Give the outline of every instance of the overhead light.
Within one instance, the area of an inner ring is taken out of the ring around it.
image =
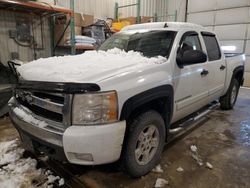
[[[221,46],[221,49],[224,51],[230,51],[231,52],[236,50],[236,46],[230,45],[228,46]]]

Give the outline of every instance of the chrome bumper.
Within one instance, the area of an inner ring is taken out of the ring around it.
[[[19,108],[25,109],[24,107],[16,102],[12,97],[12,101],[9,102],[9,111],[10,117],[14,125],[20,133],[20,132],[26,134],[32,135],[32,136],[49,143],[54,145],[62,147],[63,146],[62,142],[63,132],[59,132],[58,130],[53,130],[50,126],[42,128],[41,128],[34,124],[29,123],[25,121],[21,118],[14,112],[14,108],[18,107]],[[25,112],[34,117],[34,115],[30,112],[27,111]]]

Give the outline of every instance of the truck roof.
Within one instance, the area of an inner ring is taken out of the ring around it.
[[[120,31],[124,32],[122,31],[140,30],[146,30],[144,29],[151,30],[160,30],[164,29],[169,30],[169,29],[176,30],[189,29],[200,30],[212,32],[206,28],[200,25],[191,23],[181,22],[154,22],[152,23],[147,23],[131,25],[125,27]]]

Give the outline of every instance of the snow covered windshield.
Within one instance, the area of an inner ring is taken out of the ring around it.
[[[110,49],[117,48],[127,51],[131,50],[141,52],[144,56],[149,57],[161,56],[166,57],[168,58],[176,33],[175,31],[150,31],[146,32],[137,32],[133,34],[124,32],[119,33],[115,34],[104,42],[100,47],[99,50],[106,51]]]

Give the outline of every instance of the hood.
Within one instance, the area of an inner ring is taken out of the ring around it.
[[[117,49],[113,49],[106,52],[102,51],[88,51],[83,54],[72,56],[67,56],[44,58],[37,60],[31,62],[20,66],[17,69],[22,79],[32,81],[64,82],[91,83],[96,83],[105,79],[130,71],[140,70],[150,66],[154,66],[156,64],[161,64],[166,62],[166,58],[160,56],[158,57],[148,58],[141,55],[140,53],[132,51],[127,52]]]

